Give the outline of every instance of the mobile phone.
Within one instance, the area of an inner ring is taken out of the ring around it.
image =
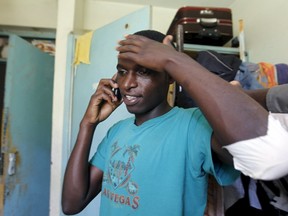
[[[119,88],[113,88],[112,90],[114,94],[120,102],[121,98],[122,100],[122,98]]]

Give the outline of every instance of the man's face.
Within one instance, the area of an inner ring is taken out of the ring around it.
[[[161,112],[161,105],[167,102],[167,93],[169,86],[169,78],[167,74],[148,70],[138,65],[131,61],[123,60],[119,60],[117,67],[118,72],[117,75],[117,81],[124,102],[129,112],[138,115],[143,115],[147,114],[151,112],[155,113]]]

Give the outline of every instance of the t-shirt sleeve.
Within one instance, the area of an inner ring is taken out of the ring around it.
[[[233,166],[223,163],[219,160],[213,159],[212,155],[211,142],[211,138],[213,130],[208,122],[200,110],[196,110],[193,114],[190,131],[192,141],[191,146],[189,153],[193,155],[191,157],[195,168],[200,164],[201,166],[195,170],[198,169],[199,175],[206,173],[212,174],[220,185],[227,185],[233,183],[239,176],[239,171],[235,170]]]
[[[268,110],[274,113],[288,113],[288,84],[282,84],[282,85],[271,87],[273,88],[270,88],[267,94],[266,101],[266,103]]]
[[[117,123],[111,127],[108,131],[106,135],[99,144],[95,153],[90,160],[90,165],[91,163],[94,167],[95,166],[101,170],[104,171],[106,158],[107,157],[109,145],[111,144],[111,140],[113,137],[115,132],[119,126],[118,127],[118,123]]]
[[[101,170],[104,171],[105,163],[105,156],[107,152],[108,143],[107,140],[108,139],[107,134],[100,143],[97,148],[97,150],[94,154],[90,160],[90,165],[91,163],[94,167],[95,166]]]

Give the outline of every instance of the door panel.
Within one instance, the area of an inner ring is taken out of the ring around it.
[[[150,7],[146,7],[133,13],[95,31],[93,35],[90,51],[90,64],[81,64],[77,66],[74,78],[72,105],[72,135],[71,139],[73,143],[75,142],[79,128],[79,124],[87,107],[90,98],[96,89],[97,84],[101,78],[111,78],[116,73],[117,55],[115,48],[117,46],[117,42],[126,34],[131,34],[137,31],[150,28]],[[90,156],[91,157],[96,150],[98,143],[102,140],[108,129],[110,127],[118,120],[131,116],[127,111],[125,105],[121,105],[109,118],[98,126],[96,131],[97,135],[94,138]],[[99,196],[79,215],[92,215],[97,216],[99,209]]]
[[[7,65],[4,98],[4,116],[2,126],[2,150],[5,154],[5,164],[4,168],[5,186],[4,216],[42,216],[49,215],[50,166],[51,142],[52,104],[53,79],[54,67],[54,57],[47,54],[36,48],[26,41],[12,34],[9,38],[9,52],[7,60]],[[16,160],[13,165],[12,157],[14,153]]]

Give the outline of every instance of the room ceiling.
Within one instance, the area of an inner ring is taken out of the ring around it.
[[[179,8],[183,6],[199,6],[218,7],[228,7],[236,1],[237,0],[105,0],[105,2],[110,2],[125,3],[132,4],[149,5],[161,7],[172,8]],[[94,0],[97,1],[104,1],[102,0]]]

